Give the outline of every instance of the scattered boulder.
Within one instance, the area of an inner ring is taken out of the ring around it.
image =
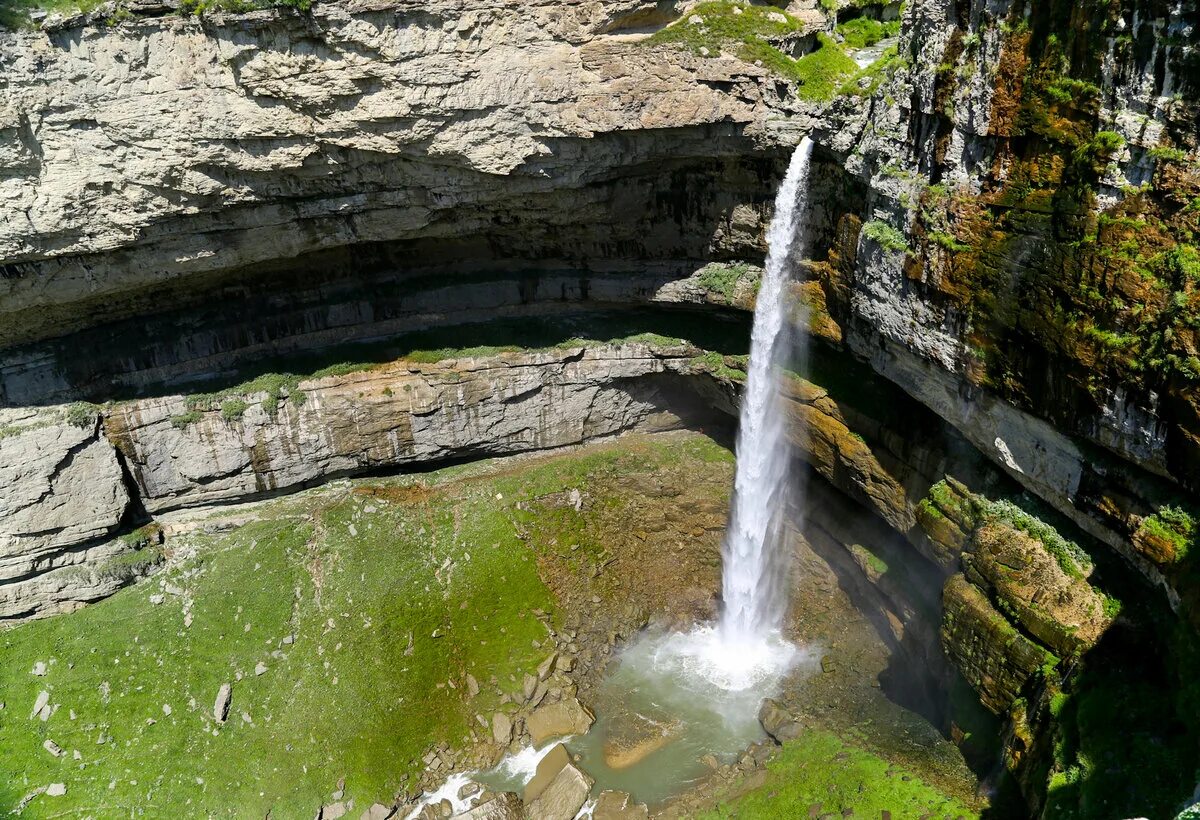
[[[794,739],[801,734],[803,727],[798,717],[777,700],[771,699],[765,699],[760,707],[758,718],[760,723],[767,734],[780,744]]]
[[[559,656],[556,651],[546,658],[538,667],[537,673],[539,680],[546,680],[554,670]]]
[[[54,797],[64,796],[67,790],[66,785],[62,783],[51,783],[46,789],[45,793],[47,796]]]
[[[534,745],[539,747],[545,741],[552,738],[586,733],[594,721],[594,715],[575,698],[571,697],[558,702],[539,707],[527,718],[526,725]]]
[[[503,713],[494,713],[492,720],[492,727],[493,737],[496,743],[505,746],[511,741],[513,730],[513,725],[510,717]]]
[[[63,753],[62,749],[52,740],[48,739],[43,742],[43,747],[48,752],[55,757],[60,757]]]
[[[480,690],[479,684],[474,676],[468,673],[465,677],[466,687],[469,698],[474,699],[479,694]]]
[[[557,774],[553,780],[526,808],[526,819],[531,820],[573,820],[586,802],[594,781],[569,762]]]
[[[638,712],[622,712],[615,715],[603,749],[604,762],[611,768],[617,770],[629,768],[675,740],[680,724],[667,718],[659,721]]]
[[[393,816],[396,812],[394,807],[389,807],[379,803],[375,803],[366,809],[360,816],[359,820],[387,820]]]
[[[30,673],[35,676],[45,676],[47,673],[47,665],[41,661],[37,661],[34,665]]]
[[[337,802],[323,807],[319,813],[320,820],[337,820],[347,814],[348,808],[346,804],[341,802]]]
[[[634,802],[632,796],[625,792],[606,790],[599,795],[592,813],[592,820],[647,820],[649,814],[647,805]]]
[[[50,695],[48,691],[41,691],[37,697],[30,715],[31,720],[40,716],[42,712],[48,708]]]
[[[228,682],[221,685],[216,698],[213,710],[214,719],[219,723],[224,723],[228,715],[231,699],[232,688]]]
[[[254,672],[256,676],[260,676],[266,673],[268,669],[266,665],[262,662],[257,662]]]

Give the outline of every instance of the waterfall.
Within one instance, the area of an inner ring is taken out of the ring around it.
[[[732,509],[723,547],[723,610],[720,629],[724,642],[735,644],[759,640],[780,630],[786,610],[786,556],[780,536],[781,513],[787,502],[789,452],[780,389],[780,373],[793,354],[786,292],[789,262],[806,209],[806,192],[813,143],[806,136],[795,151],[783,183],[776,195],[775,212],[768,234],[769,252],[754,312],[749,371],[742,402],[736,450],[736,474]]]
[[[643,675],[645,686],[678,685],[688,704],[708,713],[701,723],[719,727],[731,737],[750,737],[761,731],[756,716],[761,699],[773,696],[785,675],[800,663],[816,663],[813,651],[789,643],[781,634],[787,601],[787,556],[780,535],[788,488],[796,485],[788,476],[789,450],[780,393],[780,371],[799,351],[791,338],[787,289],[789,260],[801,240],[798,229],[804,218],[808,173],[813,144],[807,137],[798,146],[777,196],[775,213],[768,235],[769,253],[754,315],[749,372],[742,405],[736,452],[736,473],[732,510],[723,545],[723,611],[720,623],[700,625],[688,633],[649,634],[624,653],[632,675]]]

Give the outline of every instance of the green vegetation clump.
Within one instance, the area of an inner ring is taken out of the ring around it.
[[[867,238],[873,241],[886,251],[898,253],[908,251],[908,244],[904,234],[889,224],[879,220],[870,220],[862,226],[862,234]]]
[[[74,402],[68,406],[65,412],[65,420],[74,427],[85,428],[91,426],[95,420],[100,408],[96,405],[88,402]]]
[[[731,367],[727,364],[726,357],[716,352],[708,352],[690,360],[690,364],[694,368],[708,371],[716,376],[726,378],[736,382],[743,382],[747,377],[747,372],[743,369]]]
[[[985,516],[1005,523],[1025,533],[1040,542],[1068,576],[1081,579],[1091,569],[1092,561],[1086,552],[1075,542],[1060,535],[1056,529],[1007,499],[992,500],[977,496],[982,511]]]
[[[842,37],[845,45],[852,49],[861,49],[871,46],[883,39],[896,36],[900,29],[900,20],[882,22],[865,16],[852,19],[836,26],[836,33]]]
[[[1139,530],[1157,538],[1173,544],[1175,551],[1175,561],[1181,561],[1186,557],[1197,534],[1197,525],[1195,517],[1181,507],[1170,505],[1165,505],[1152,515],[1144,518],[1139,526]]]
[[[180,414],[171,417],[170,421],[173,427],[180,430],[185,429],[192,424],[196,423],[201,419],[203,414],[197,410],[190,410],[190,411]]]
[[[950,233],[938,231],[935,231],[928,234],[930,240],[939,246],[954,253],[960,253],[970,250],[970,245],[961,242]]]
[[[727,264],[713,263],[706,266],[700,271],[698,281],[708,292],[719,293],[727,299],[732,299],[735,294],[738,282],[750,273],[750,267],[744,264]]]
[[[763,785],[746,794],[721,804],[717,809],[700,816],[705,820],[775,820],[779,818],[800,818],[826,814],[840,816],[849,810],[856,817],[877,818],[889,813],[893,818],[940,817],[977,818],[977,812],[894,766],[884,759],[848,743],[830,732],[808,728],[798,738],[785,744],[777,756],[767,764],[767,779]]]
[[[227,422],[232,422],[240,419],[248,408],[249,406],[244,400],[237,398],[225,400],[221,405],[221,415],[223,420]]]
[[[232,412],[239,402],[244,404],[244,396],[265,394],[261,404],[264,410],[273,417],[277,414],[279,405],[284,398],[289,398],[297,406],[303,403],[304,397],[298,386],[302,378],[318,378],[324,375],[342,375],[372,366],[365,364],[338,364],[304,377],[288,373],[266,373],[246,382],[214,393],[194,394],[187,397],[186,401],[189,412],[184,416],[191,417],[193,413],[198,413],[223,409],[224,405],[229,404]],[[242,407],[240,411],[226,421],[240,417],[246,408]]]
[[[803,99],[814,101],[825,101],[833,98],[847,78],[857,73],[859,69],[857,63],[847,55],[841,46],[827,34],[819,33],[817,37],[820,45],[817,50],[800,58],[782,66],[790,70],[782,72],[801,83],[798,95]]]
[[[1148,154],[1151,158],[1162,161],[1179,162],[1185,162],[1188,158],[1188,153],[1182,149],[1166,146],[1158,146],[1149,150]]]
[[[1102,90],[1093,83],[1069,77],[1057,77],[1044,87],[1044,91],[1049,98],[1060,104],[1073,104],[1085,105],[1099,98]]]
[[[819,49],[796,60],[772,44],[772,40],[802,31],[803,24],[794,17],[772,7],[746,5],[736,2],[704,2],[696,6],[682,19],[647,39],[648,44],[676,44],[700,55],[718,56],[723,51],[730,51],[746,62],[759,62],[775,73],[800,84],[798,94],[804,99],[822,101],[832,98],[843,81],[858,70],[857,64],[832,37],[824,33],[818,34]]]

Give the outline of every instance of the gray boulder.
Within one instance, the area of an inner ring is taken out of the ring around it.
[[[777,742],[781,744],[789,740],[793,740],[801,734],[803,727],[798,717],[777,700],[771,699],[766,699],[760,708],[758,716],[759,721],[766,733]]]

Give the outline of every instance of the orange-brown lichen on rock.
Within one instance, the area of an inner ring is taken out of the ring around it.
[[[1038,539],[1002,521],[989,520],[975,532],[968,553],[962,557],[966,576],[1000,602],[1005,610],[1013,615],[1023,629],[1060,655],[1068,655],[1093,646],[1112,620],[1104,611],[1104,599],[1084,578],[1068,574]]]

